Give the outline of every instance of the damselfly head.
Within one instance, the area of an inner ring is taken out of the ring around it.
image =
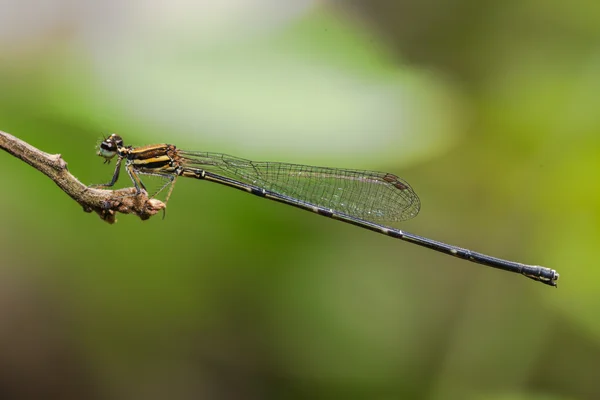
[[[118,152],[118,148],[123,147],[123,141],[121,137],[113,133],[109,137],[104,139],[98,146],[97,155],[105,158],[105,163],[110,161]]]

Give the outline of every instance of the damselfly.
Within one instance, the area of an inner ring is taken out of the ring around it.
[[[121,136],[113,134],[99,144],[98,155],[103,157],[107,163],[116,156],[116,167],[111,181],[101,187],[112,187],[117,181],[122,163],[125,159],[125,168],[138,193],[146,189],[139,175],[148,175],[166,178],[168,182],[153,197],[170,185],[165,204],[179,175],[218,183],[319,214],[479,264],[521,274],[536,281],[556,287],[559,275],[555,270],[504,260],[426,238],[384,225],[383,222],[395,222],[407,220],[416,216],[420,208],[419,198],[407,182],[390,173],[309,166],[274,162],[257,162],[217,153],[184,151],[170,144],[159,144],[140,147],[125,146]]]

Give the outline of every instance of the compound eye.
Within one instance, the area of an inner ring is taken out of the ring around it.
[[[118,136],[113,134],[106,139],[102,141],[98,147],[97,155],[109,160],[115,156],[118,152],[119,142],[120,142],[122,146],[123,140]]]
[[[110,140],[114,143],[116,147],[123,147],[123,139],[119,136],[113,133],[109,139]]]

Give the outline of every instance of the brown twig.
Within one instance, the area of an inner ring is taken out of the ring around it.
[[[116,221],[116,213],[133,214],[145,220],[165,209],[165,204],[158,200],[149,198],[144,191],[136,195],[136,188],[128,188],[117,190],[107,190],[90,187],[83,184],[68,171],[67,164],[62,158],[60,154],[53,155],[46,153],[7,133],[0,131],[0,148],[27,163],[47,176],[53,181],[67,194],[81,205],[86,212],[95,212],[105,221],[112,224]]]

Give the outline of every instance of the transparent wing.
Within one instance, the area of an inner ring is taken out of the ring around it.
[[[392,174],[372,171],[340,169],[273,162],[256,162],[217,153],[179,151],[180,161],[185,167],[202,169],[250,185],[256,186],[275,193],[296,199],[302,203],[329,209],[372,222],[393,221],[402,221],[412,218],[418,214],[420,206],[418,196],[406,182]]]

